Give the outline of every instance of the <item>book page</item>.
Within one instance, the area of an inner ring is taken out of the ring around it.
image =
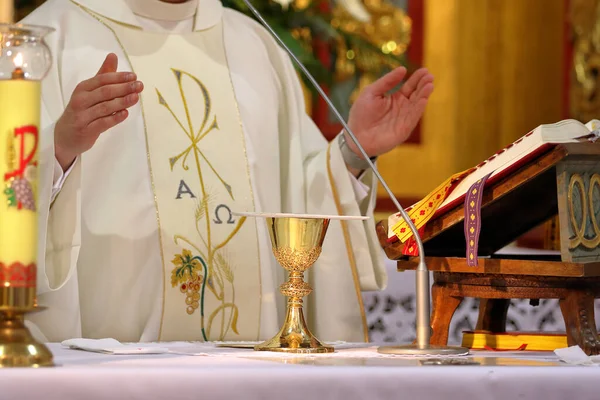
[[[566,120],[550,125],[542,125],[517,140],[495,154],[477,166],[477,170],[472,173],[464,179],[458,185],[443,203],[440,208],[444,207],[458,198],[462,197],[471,186],[479,179],[492,172],[491,178],[500,173],[510,166],[517,164],[528,155],[534,153],[536,149],[547,143],[552,144],[577,142],[577,138],[589,134],[590,130],[584,125],[578,121],[574,120]]]

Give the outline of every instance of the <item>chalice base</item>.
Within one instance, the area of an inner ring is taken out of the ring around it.
[[[421,356],[463,356],[469,354],[469,349],[460,347],[428,345],[424,347],[421,347],[416,344],[410,344],[412,345],[389,346],[383,346],[378,348],[378,352],[382,354],[386,354],[410,356],[416,357]]]
[[[253,350],[304,354],[325,353],[333,352],[334,348],[326,345],[316,338],[310,331],[306,325],[302,308],[296,304],[292,305],[288,305],[286,318],[282,328],[273,338],[255,346]]]
[[[13,367],[47,367],[54,366],[53,359],[53,355],[45,345],[35,340],[26,326],[24,322],[24,311],[38,311],[38,309],[20,310],[6,310],[10,307],[0,307],[0,368]]]

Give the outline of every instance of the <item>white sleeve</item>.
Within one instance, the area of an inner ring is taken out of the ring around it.
[[[353,190],[356,198],[357,203],[360,204],[369,196],[371,188],[361,181],[360,177],[356,177],[351,173],[349,172],[350,179],[352,183]]]
[[[62,18],[51,18],[46,21],[46,16],[39,13],[33,13],[23,23],[38,24],[43,23],[55,29],[45,40],[55,59],[42,83],[42,93],[39,145],[38,218],[37,292],[40,305],[44,305],[43,295],[57,290],[64,286],[75,272],[81,240],[80,220],[81,198],[80,190],[81,170],[81,160],[76,160],[70,169],[64,173],[57,169],[54,145],[54,137],[55,123],[63,112],[65,107],[60,76],[65,40],[65,31],[61,26]]]
[[[51,203],[53,202],[58,194],[62,188],[65,181],[73,169],[74,165],[78,162],[78,157],[64,173],[63,170],[58,161],[55,159],[54,163],[53,178],[53,182],[51,196]]]

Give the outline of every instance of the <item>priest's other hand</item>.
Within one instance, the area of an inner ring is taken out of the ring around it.
[[[433,91],[433,76],[424,68],[415,71],[399,90],[393,93],[388,93],[394,88],[398,86],[406,76],[407,70],[403,67],[399,67],[379,79],[364,89],[353,105],[350,111],[348,125],[370,157],[378,156],[391,150],[408,139],[424,112],[429,97]],[[346,141],[351,149],[362,158],[361,153],[347,133]]]
[[[137,81],[136,75],[130,72],[116,72],[118,64],[118,59],[116,55],[111,53],[105,59],[97,74],[92,78],[81,82],[77,85],[63,113],[56,123],[54,132],[55,152],[56,159],[64,170],[68,169],[77,156],[91,148],[101,133],[124,121],[128,115],[127,109],[139,102],[139,94],[143,89],[143,82]]]

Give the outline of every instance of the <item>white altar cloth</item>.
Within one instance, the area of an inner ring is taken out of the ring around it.
[[[365,399],[373,400],[412,399],[416,400],[513,399],[575,400],[598,399],[598,380],[600,368],[593,366],[572,366],[560,363],[553,353],[474,352],[464,360],[475,361],[480,365],[422,365],[422,360],[379,355],[373,345],[359,346],[341,345],[336,353],[329,355],[282,356],[275,353],[254,352],[248,349],[219,348],[212,344],[181,343],[158,345],[183,354],[110,355],[63,348],[60,344],[48,344],[59,366],[52,368],[28,369],[7,369],[0,371],[0,399],[89,399],[172,399],[176,400],[199,399],[219,400],[224,399],[248,400]],[[190,353],[203,353],[199,357]]]

